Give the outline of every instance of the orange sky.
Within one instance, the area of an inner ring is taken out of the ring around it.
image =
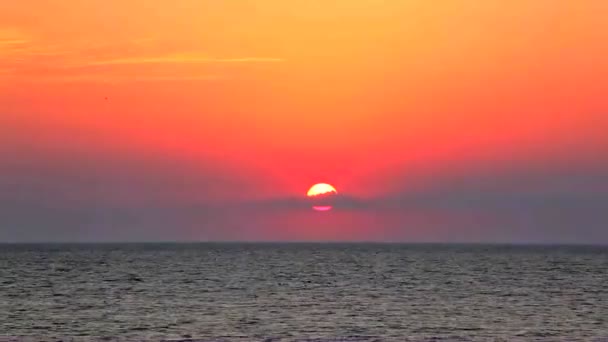
[[[0,1],[0,133],[5,152],[18,140],[49,158],[79,154],[123,153],[135,156],[150,155],[179,160],[203,169],[210,165],[237,171],[259,183],[241,194],[266,196],[303,194],[312,182],[332,182],[339,190],[358,196],[371,196],[393,191],[396,185],[387,174],[414,180],[427,175],[448,174],[496,160],[506,163],[548,159],[604,161],[608,142],[608,2],[601,0],[562,1],[556,0],[471,0],[449,1],[405,0],[292,0],[224,1],[202,0],[74,0],[46,1]]]

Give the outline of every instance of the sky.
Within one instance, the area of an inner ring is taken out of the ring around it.
[[[608,21],[608,2],[601,0],[482,0],[334,0],[130,0],[0,1],[0,242],[65,241],[335,241],[562,243],[608,243]],[[309,187],[319,182],[334,184],[340,195],[331,212],[312,211],[304,198]]]

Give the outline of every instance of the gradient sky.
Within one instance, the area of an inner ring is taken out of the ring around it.
[[[601,0],[465,0],[453,1],[401,0],[171,0],[26,0],[0,2],[0,241],[301,240],[443,241],[448,242],[549,242],[608,243],[608,35],[608,2]],[[324,214],[299,205],[309,187],[316,182],[331,182],[345,198],[344,205]]]

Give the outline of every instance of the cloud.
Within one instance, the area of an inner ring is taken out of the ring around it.
[[[0,73],[5,81],[44,82],[99,82],[106,83],[136,81],[170,81],[185,80],[208,81],[223,79],[230,75],[219,75],[208,68],[198,68],[194,65],[281,63],[285,59],[274,57],[242,56],[220,57],[198,51],[175,47],[168,51],[159,52],[154,38],[141,38],[112,43],[94,42],[85,43],[69,41],[55,42],[35,38],[14,29],[0,28],[0,54],[3,58]],[[192,65],[188,70],[180,67],[185,65]]]
[[[327,201],[334,209],[329,215],[354,215],[373,219],[367,229],[389,231],[383,236],[390,241],[480,242],[555,243],[579,243],[608,244],[608,184],[608,164],[603,162],[591,163],[559,163],[540,162],[516,165],[509,168],[498,167],[480,168],[472,164],[464,174],[447,174],[442,177],[434,177],[433,182],[419,188],[406,188],[372,197],[359,197],[342,194]],[[297,197],[285,197],[247,203],[238,206],[237,212],[265,213],[269,217],[283,213],[290,213],[296,217],[298,213],[310,212],[313,203],[305,198]],[[401,176],[409,182],[416,182],[405,173]],[[307,230],[307,224],[319,224],[311,220],[301,226]],[[407,183],[394,179],[393,184]],[[287,220],[287,224],[294,225],[298,223]]]
[[[190,54],[173,54],[175,55],[153,56],[148,56],[132,57],[93,61],[87,63],[86,66],[113,65],[142,64],[185,63],[256,63],[270,63],[283,62],[284,60],[280,58],[250,57],[230,58],[215,58],[202,55]]]
[[[380,237],[374,231],[383,231],[382,239],[390,241],[582,243],[608,243],[608,231],[604,228],[608,218],[608,196],[597,195],[556,197],[551,195],[537,197],[522,193],[515,196],[496,192],[436,191],[364,198],[340,195],[329,203],[334,207],[333,212],[314,215],[311,202],[305,198],[293,197],[262,199],[220,199],[216,197],[227,185],[237,192],[243,188],[242,180],[213,172],[200,173],[177,166],[174,171],[161,164],[145,162],[128,165],[123,161],[94,163],[91,168],[71,169],[65,166],[53,169],[36,166],[29,171],[19,170],[18,176],[4,172],[7,177],[0,198],[0,216],[4,218],[0,230],[0,241],[101,241],[194,240],[292,239],[320,225],[329,231],[338,225],[346,226],[338,238],[347,239],[354,225],[361,225],[371,239]],[[98,167],[103,164],[115,166]]]
[[[15,46],[27,44],[29,42],[28,40],[20,39],[0,38],[0,47],[13,47]]]
[[[31,143],[33,132],[24,137],[0,136],[0,153],[4,161],[0,164],[0,242],[13,241],[91,241],[164,240],[187,239],[192,234],[211,238],[225,233],[222,224],[232,213],[226,212],[225,198],[236,198],[252,192],[251,171],[246,178],[240,170],[234,170],[206,160],[193,161],[176,159],[166,156],[142,155],[133,151],[107,149],[88,143],[80,143],[79,147],[60,149],[43,147],[54,144],[46,139]]]
[[[26,35],[19,31],[11,28],[0,28],[0,56],[6,58],[14,54],[24,50],[31,42],[30,38]]]
[[[66,84],[75,83],[88,83],[111,84],[146,82],[166,82],[189,81],[217,81],[230,79],[230,77],[216,74],[202,74],[180,75],[146,75],[134,77],[131,75],[107,75],[99,73],[81,73],[83,74],[59,76],[61,75],[41,75],[36,79],[36,83],[48,83],[55,84],[62,83]],[[10,75],[14,70],[7,70],[5,74]],[[0,74],[4,73],[0,70]]]

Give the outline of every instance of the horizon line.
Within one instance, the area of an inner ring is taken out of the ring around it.
[[[68,244],[75,245],[109,245],[113,244],[118,245],[137,244],[141,245],[162,244],[182,244],[186,245],[203,244],[300,244],[316,244],[323,245],[340,244],[361,245],[366,244],[389,245],[466,245],[478,246],[482,245],[499,246],[575,246],[608,247],[608,243],[576,242],[503,242],[495,241],[481,242],[477,241],[473,242],[444,242],[422,241],[388,241],[366,240],[357,240],[353,241],[345,240],[263,240],[198,240],[194,241],[168,240],[143,240],[139,241],[0,241],[0,245],[64,245]]]

